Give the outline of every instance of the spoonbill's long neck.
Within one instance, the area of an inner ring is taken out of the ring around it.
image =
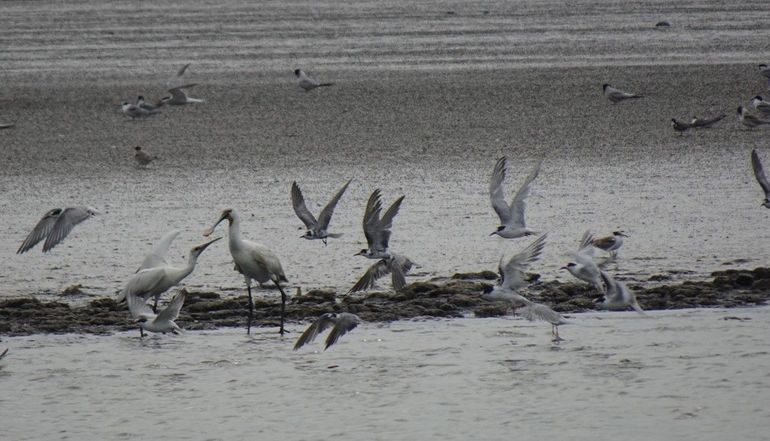
[[[173,279],[178,283],[189,275],[194,269],[196,265],[199,255],[192,251],[191,250],[188,259],[187,263],[184,267],[178,268],[169,268],[167,271],[168,276]]]
[[[233,213],[231,214],[232,220],[229,225],[228,238],[229,242],[229,246],[231,250],[240,248],[241,243],[240,232],[240,220],[237,214]]]

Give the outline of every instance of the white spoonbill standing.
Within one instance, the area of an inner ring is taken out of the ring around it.
[[[251,289],[251,279],[255,280],[261,284],[271,281],[277,286],[281,294],[281,315],[279,333],[284,334],[284,325],[285,307],[287,297],[279,282],[288,282],[279,259],[273,252],[263,245],[240,238],[240,218],[234,209],[224,209],[214,225],[204,231],[204,237],[212,234],[216,227],[225,219],[229,221],[229,249],[235,265],[235,270],[239,272],[244,276],[247,287],[249,302],[249,312],[247,326],[247,334],[250,334],[251,325],[254,307]]]
[[[126,285],[117,298],[117,302],[121,302],[130,295],[142,298],[144,302],[151,297],[155,297],[153,311],[157,311],[157,303],[160,296],[169,289],[179,283],[190,274],[191,274],[195,267],[199,256],[207,247],[222,237],[217,238],[196,246],[190,250],[187,264],[182,267],[176,267],[166,264],[150,268],[141,269],[130,278]],[[165,238],[169,238],[168,234]]]

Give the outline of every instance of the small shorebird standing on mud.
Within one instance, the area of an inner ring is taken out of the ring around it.
[[[306,73],[300,69],[295,69],[294,73],[297,79],[299,87],[300,87],[307,92],[319,87],[324,87],[333,86],[335,83],[322,83],[306,75]]]
[[[592,240],[592,243],[593,246],[609,253],[613,257],[617,256],[617,251],[623,244],[624,238],[629,237],[622,231],[614,231],[611,236],[608,236]]]
[[[141,146],[135,146],[134,148],[135,152],[134,157],[135,161],[139,167],[145,167],[150,164],[154,160],[159,158],[156,156],[152,156],[143,151]]]
[[[609,84],[605,83],[602,87],[604,96],[613,103],[617,103],[624,100],[642,98],[644,97],[641,95],[630,93],[617,89],[613,87]]]

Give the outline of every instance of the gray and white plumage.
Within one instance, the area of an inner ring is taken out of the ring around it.
[[[674,118],[671,119],[672,124],[672,128],[676,131],[680,133],[684,133],[694,127],[691,123],[680,121]]]
[[[526,285],[525,276],[525,271],[528,266],[538,260],[544,248],[547,234],[543,234],[524,249],[518,253],[514,255],[504,264],[504,257],[501,257],[498,267],[500,277],[497,284],[490,293],[484,297],[493,300],[512,300],[511,295],[517,290]]]
[[[522,295],[514,294],[512,300],[515,314],[518,314],[530,321],[540,320],[552,324],[552,333],[555,341],[562,341],[559,335],[558,326],[571,323],[563,318],[563,316],[546,305],[539,303],[533,302]]]
[[[414,263],[408,257],[394,253],[390,253],[388,257],[383,258],[374,263],[354,285],[348,292],[349,293],[368,290],[373,287],[378,279],[389,274],[391,275],[392,284],[395,291],[401,291],[406,285],[406,273],[413,267]]]
[[[321,239],[325,245],[328,237],[335,238],[340,238],[342,234],[330,233],[327,230],[334,210],[337,204],[345,192],[352,180],[348,180],[344,185],[327,204],[321,211],[317,219],[308,209],[305,203],[304,197],[296,181],[292,182],[291,192],[292,204],[295,212],[298,217],[304,224],[307,229],[306,233],[300,237],[310,240]]]
[[[91,207],[68,207],[66,208],[56,208],[49,211],[40,219],[34,228],[25,239],[17,251],[17,254],[21,254],[27,251],[45,238],[42,250],[44,253],[49,251],[63,240],[72,230],[78,224],[99,213],[97,210]]]
[[[630,307],[639,314],[646,315],[638,303],[634,293],[627,287],[625,283],[618,281],[605,272],[601,270],[601,276],[604,282],[607,287],[607,291],[601,304],[603,308],[615,311],[625,311]]]
[[[194,103],[203,103],[205,100],[189,97],[184,89],[189,89],[197,85],[195,84],[187,84],[179,86],[169,89],[168,92],[172,95],[169,97],[165,97],[161,99],[161,102],[167,105],[184,105]]]
[[[297,79],[299,87],[300,87],[306,92],[308,92],[319,87],[324,87],[333,86],[335,83],[322,83],[308,76],[303,70],[299,69],[295,69],[294,73]]]
[[[770,120],[761,119],[756,116],[749,113],[747,111],[742,105],[737,108],[737,115],[738,119],[743,125],[747,127],[752,128],[763,125],[770,125]]]
[[[770,208],[770,183],[764,170],[757,151],[756,149],[752,149],[751,158],[752,166],[754,173],[756,179],[762,189],[764,193],[764,199],[761,205],[767,208]]]
[[[179,333],[184,332],[175,322],[180,312],[186,297],[185,291],[181,291],[171,300],[167,306],[156,315],[150,307],[146,304],[146,300],[140,296],[129,293],[126,299],[131,316],[138,322],[141,330],[157,333],[164,333],[168,332]]]
[[[614,231],[611,236],[608,236],[592,240],[592,244],[593,246],[609,253],[613,256],[617,255],[617,251],[623,244],[624,238],[629,237],[624,232],[620,231]]]
[[[381,216],[382,210],[381,192],[379,188],[373,191],[368,200],[363,219],[362,225],[367,242],[368,249],[363,249],[356,254],[372,259],[380,259],[389,257],[389,242],[393,219],[397,215],[405,196],[403,195],[396,200]]]
[[[757,95],[752,98],[752,105],[756,110],[760,112],[765,116],[770,116],[770,102],[764,100],[762,96]]]
[[[149,112],[154,112],[163,105],[163,101],[159,101],[155,103],[151,103],[145,100],[145,99],[142,95],[138,96],[136,106]]]
[[[526,201],[530,193],[532,184],[537,177],[543,161],[539,161],[527,177],[515,195],[510,205],[505,201],[503,186],[507,171],[507,159],[504,155],[496,162],[490,181],[489,189],[491,205],[500,219],[500,225],[491,235],[497,235],[504,238],[511,239],[537,234],[535,231],[526,227],[525,217]]]
[[[151,111],[140,107],[136,105],[127,102],[123,102],[121,106],[121,111],[126,115],[132,118],[132,119],[149,117],[150,116],[160,113],[160,110],[156,109]]]
[[[726,113],[721,113],[720,115],[710,118],[698,118],[697,116],[693,116],[693,118],[690,123],[693,128],[710,128],[720,121],[726,117]]]
[[[165,258],[172,243],[180,233],[181,231],[177,229],[170,231],[164,235],[147,255],[146,254],[137,271],[138,272],[144,269],[154,268],[169,265]]]
[[[758,65],[759,73],[763,76],[769,79],[770,79],[770,67],[766,64],[763,63]]]
[[[178,284],[193,272],[196,266],[199,257],[207,247],[222,238],[217,236],[217,238],[191,248],[185,266],[178,267],[166,264],[141,269],[133,274],[119,294],[116,301],[120,302],[132,295],[140,298],[145,301],[154,297],[154,310],[157,306],[158,300],[162,294]]]
[[[339,340],[339,338],[357,327],[361,320],[357,315],[350,313],[342,312],[344,313],[325,313],[310,325],[308,327],[297,340],[293,348],[295,351],[305,345],[314,341],[318,334],[331,327],[332,329],[328,335],[325,342],[324,351]]]
[[[251,325],[254,307],[250,281],[255,280],[259,283],[273,282],[281,293],[281,312],[279,334],[284,335],[285,308],[287,297],[280,283],[288,281],[285,274],[278,256],[265,246],[261,244],[241,238],[240,225],[240,217],[234,209],[224,209],[213,226],[204,231],[204,237],[212,234],[216,227],[224,220],[229,221],[228,232],[228,238],[229,250],[235,265],[235,270],[242,274],[246,283],[249,301],[249,313],[247,321],[247,334],[250,334]]]
[[[143,150],[141,146],[135,146],[134,149],[135,150],[134,159],[139,167],[145,167],[150,164],[153,160],[157,159],[157,156],[152,156],[148,154]]]
[[[644,98],[642,97],[644,96],[636,94],[623,91],[619,89],[613,87],[609,84],[605,83],[602,87],[604,96],[613,103],[615,103],[630,99]]]
[[[566,269],[575,277],[587,282],[596,288],[600,293],[605,294],[605,289],[602,283],[601,278],[600,271],[593,257],[593,237],[589,231],[586,231],[581,240],[578,250],[574,255],[574,261],[561,268]]]

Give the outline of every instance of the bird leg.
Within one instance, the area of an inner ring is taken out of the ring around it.
[[[140,325],[140,339],[144,337],[143,329]]]
[[[285,307],[287,298],[285,293],[278,281],[274,281],[279,290],[281,294],[281,309],[280,324],[279,333],[282,337],[285,332],[284,327]]]
[[[154,301],[153,308],[153,313],[156,314],[157,314],[157,306],[159,297],[156,296]]]
[[[250,331],[253,313],[254,306],[252,298],[252,295],[250,283],[248,285],[247,283],[248,295],[248,302],[249,310],[247,322],[247,335],[249,335]]]

